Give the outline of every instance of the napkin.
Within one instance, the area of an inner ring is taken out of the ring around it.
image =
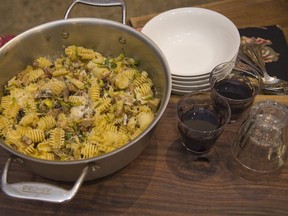
[[[14,37],[13,35],[2,35],[4,36],[0,36],[0,47],[1,47]]]

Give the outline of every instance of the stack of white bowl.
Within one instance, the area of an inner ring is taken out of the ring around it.
[[[209,81],[209,74],[205,74],[197,76],[183,76],[173,75],[172,73],[172,93],[179,94],[185,94],[194,91],[204,91],[209,89],[210,88]]]
[[[179,94],[185,94],[194,91],[209,90],[209,76],[213,69],[218,65],[224,62],[234,61],[237,56],[240,44],[240,35],[238,30],[234,24],[226,17],[219,13],[211,10],[200,8],[188,7],[186,8],[179,8],[164,12],[156,16],[146,23],[141,32],[150,38],[162,51],[166,58],[171,71],[172,81],[172,93]]]

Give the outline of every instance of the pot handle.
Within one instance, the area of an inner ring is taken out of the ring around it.
[[[94,6],[106,7],[117,6],[121,6],[122,8],[122,23],[125,24],[126,24],[126,5],[124,1],[122,0],[74,0],[70,5],[66,11],[64,17],[64,19],[67,19],[69,14],[74,6],[78,3]]]
[[[8,158],[5,166],[3,171],[1,185],[3,192],[12,197],[32,200],[36,200],[49,202],[58,203],[66,202],[70,200],[75,196],[84,180],[87,173],[88,173],[89,167],[88,165],[83,169],[81,174],[74,185],[71,190],[66,190],[57,186],[44,183],[24,182],[8,184],[7,180],[8,176],[8,170],[10,165],[12,161],[12,158]]]

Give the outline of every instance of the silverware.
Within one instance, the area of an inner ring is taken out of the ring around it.
[[[262,76],[263,85],[262,92],[266,94],[288,94],[288,82],[284,80],[280,79],[276,77],[271,77],[268,73],[265,67],[265,63],[263,59],[262,54],[261,52],[262,48],[261,44],[251,43],[249,44],[241,44],[238,55],[238,59],[243,62],[253,67],[258,74]]]
[[[262,87],[262,91],[264,94],[277,95],[288,95],[288,83],[285,81],[282,82],[274,85],[264,85],[263,89]]]

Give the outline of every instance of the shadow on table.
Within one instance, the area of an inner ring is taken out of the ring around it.
[[[217,152],[213,149],[211,149],[211,158],[202,157],[195,159],[194,155],[187,151],[183,146],[180,138],[174,141],[170,146],[167,151],[166,157],[166,161],[168,166],[174,175],[182,179],[187,180],[201,180],[212,177],[217,173],[217,167],[219,163],[219,158]]]
[[[207,161],[203,160],[195,161],[192,155],[182,146],[181,139],[175,140],[169,147],[166,154],[166,161],[167,165],[171,171],[179,180],[179,181],[188,182],[192,190],[201,185],[196,191],[201,194],[202,187],[206,188],[207,186],[215,188],[212,193],[212,190],[210,196],[217,196],[221,199],[220,193],[221,194],[231,198],[231,201],[241,198],[244,202],[259,201],[269,199],[272,194],[282,194],[281,186],[285,187],[286,183],[288,180],[287,165],[283,167],[282,172],[269,182],[266,182],[262,184],[257,184],[249,182],[235,175],[229,170],[228,165],[230,158],[230,144],[233,139],[233,134],[226,130],[226,134],[220,138],[212,149],[212,154],[215,158],[211,161]]]

